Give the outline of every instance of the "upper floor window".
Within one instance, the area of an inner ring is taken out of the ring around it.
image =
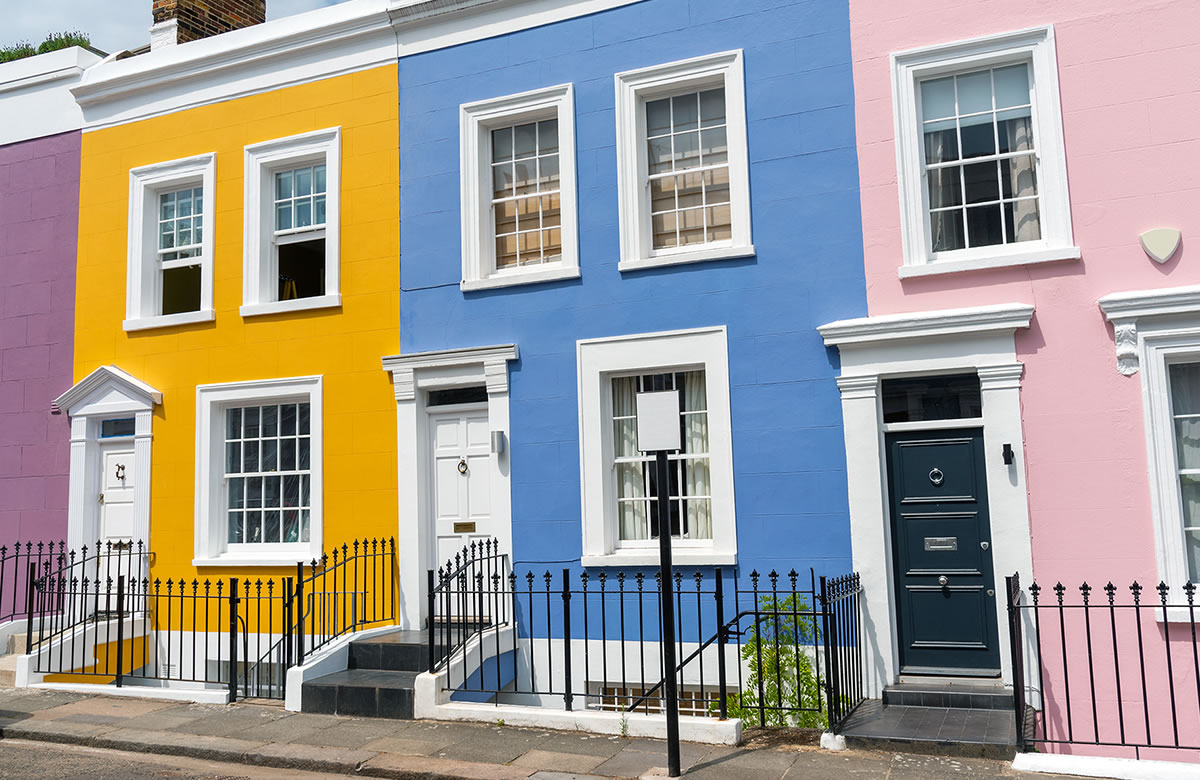
[[[131,175],[126,314],[125,331],[213,320],[212,283],[213,245],[211,221],[215,172],[215,155],[210,154],[132,169]]]
[[[624,73],[617,75],[618,167],[622,270],[752,255],[742,56],[740,50]]]
[[[905,247],[903,276],[1077,258],[1080,252],[1072,243],[1052,33],[1049,27],[893,55],[893,77],[900,132],[897,138]]]
[[[1182,551],[1186,566],[1186,575],[1191,582],[1200,582],[1200,362],[1182,362],[1167,365],[1171,400],[1172,437],[1175,445],[1175,484],[1178,490],[1182,531]]]
[[[341,304],[339,258],[340,128],[332,129],[246,146],[245,240],[244,301],[240,311],[244,316],[294,310],[337,306]]]
[[[462,289],[467,290],[571,278],[579,275],[576,214],[573,99],[572,85],[560,86],[463,105],[461,139],[462,179],[461,186],[463,278]]]

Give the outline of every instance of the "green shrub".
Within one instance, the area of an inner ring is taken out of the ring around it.
[[[48,35],[43,42],[35,48],[27,41],[22,41],[0,48],[0,63],[3,63],[75,46],[90,47],[90,37],[78,31],[67,31]]]
[[[822,692],[805,647],[814,644],[815,633],[809,602],[801,595],[792,595],[778,599],[771,595],[763,595],[759,602],[760,619],[750,627],[747,640],[743,642],[741,656],[749,668],[744,690],[727,696],[728,717],[740,718],[746,727],[769,726],[784,726],[826,729],[828,724],[827,713],[822,701]],[[766,724],[760,723],[758,693],[760,679],[763,688]],[[717,705],[711,705],[710,709],[716,713]],[[761,668],[758,660],[761,647]]]

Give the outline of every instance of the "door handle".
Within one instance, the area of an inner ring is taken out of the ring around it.
[[[115,476],[117,480],[123,481],[125,478],[125,464],[117,464],[115,471]]]
[[[948,586],[948,578],[945,574],[938,577],[938,584],[943,587]]]
[[[464,458],[460,457],[460,460],[457,466],[457,469],[460,474],[466,474],[468,470],[468,466],[467,462]]]

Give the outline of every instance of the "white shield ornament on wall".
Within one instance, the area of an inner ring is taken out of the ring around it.
[[[1169,228],[1157,228],[1145,232],[1140,235],[1140,239],[1142,247],[1148,256],[1159,264],[1164,264],[1176,253],[1181,241],[1181,230]]]

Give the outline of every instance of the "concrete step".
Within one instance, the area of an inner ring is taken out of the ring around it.
[[[956,682],[928,682],[914,681],[885,686],[882,699],[883,706],[915,706],[986,710],[1013,710],[1014,706],[1012,691],[998,685],[971,681]]]
[[[884,706],[881,700],[870,700],[860,705],[837,732],[845,737],[848,746],[862,749],[925,753],[1010,760],[1016,753],[1016,725],[1012,710],[894,705]]]
[[[423,631],[398,631],[368,639],[352,641],[349,648],[348,669],[376,670],[418,672],[428,670],[428,634]]]
[[[0,657],[0,687],[12,688],[15,684],[15,673],[18,654],[10,654]]]
[[[350,716],[402,719],[414,719],[414,686],[418,672],[369,669],[349,669],[303,683],[300,708],[306,713],[320,713]]]

